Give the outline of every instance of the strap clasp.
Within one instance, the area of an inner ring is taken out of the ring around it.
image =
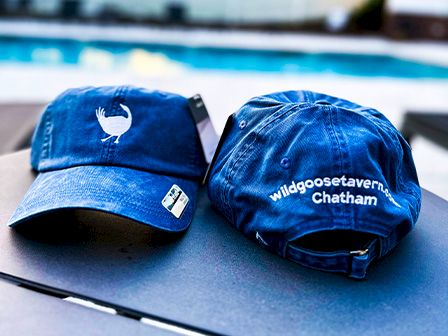
[[[367,248],[363,250],[360,250],[350,251],[350,255],[357,256],[361,256],[366,255],[369,251],[369,249]]]

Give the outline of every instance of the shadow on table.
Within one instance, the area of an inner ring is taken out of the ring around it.
[[[47,213],[36,217],[31,220],[21,224],[13,229],[20,235],[14,235],[19,239],[31,240],[37,243],[62,246],[93,245],[97,248],[117,250],[124,255],[130,254],[126,257],[130,259],[141,254],[141,256],[147,255],[149,248],[170,244],[183,237],[184,233],[168,233],[160,230],[131,220],[123,217],[99,211],[79,209],[63,209],[56,211]]]

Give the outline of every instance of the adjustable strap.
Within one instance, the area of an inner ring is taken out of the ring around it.
[[[287,246],[285,257],[304,266],[325,271],[346,273],[350,277],[358,279],[362,279],[365,277],[367,269],[371,262],[380,255],[379,239],[375,238],[368,246],[366,249],[355,251],[320,252],[305,249],[292,245]]]

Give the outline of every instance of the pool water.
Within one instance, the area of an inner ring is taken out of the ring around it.
[[[33,64],[53,66],[69,65],[82,67],[85,63],[85,54],[101,55],[99,62],[107,63],[112,69],[118,69],[127,65],[136,51],[158,56],[175,66],[191,69],[222,71],[249,71],[291,74],[336,74],[369,77],[422,78],[441,78],[448,79],[448,68],[409,61],[387,56],[322,53],[316,54],[292,52],[262,51],[178,46],[113,42],[84,42],[73,40],[29,38],[0,38],[0,64]]]

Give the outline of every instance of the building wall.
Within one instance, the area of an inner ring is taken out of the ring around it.
[[[321,19],[326,17],[330,11],[341,8],[351,10],[367,0],[150,0],[146,1],[136,0],[81,0],[81,15],[88,17],[96,17],[106,6],[126,17],[138,19],[164,19],[168,5],[175,4],[183,5],[186,10],[186,17],[188,21],[209,23],[216,22],[235,24],[241,24],[274,23],[303,22],[308,20]],[[36,14],[48,15],[60,11],[62,0],[48,0],[44,1],[30,0],[32,8]]]
[[[386,6],[386,15],[385,32],[391,37],[399,39],[433,39],[437,40],[448,41],[448,0],[388,0]]]
[[[436,17],[448,17],[448,0],[388,0],[386,4],[386,11],[392,14],[403,15],[415,16]]]

